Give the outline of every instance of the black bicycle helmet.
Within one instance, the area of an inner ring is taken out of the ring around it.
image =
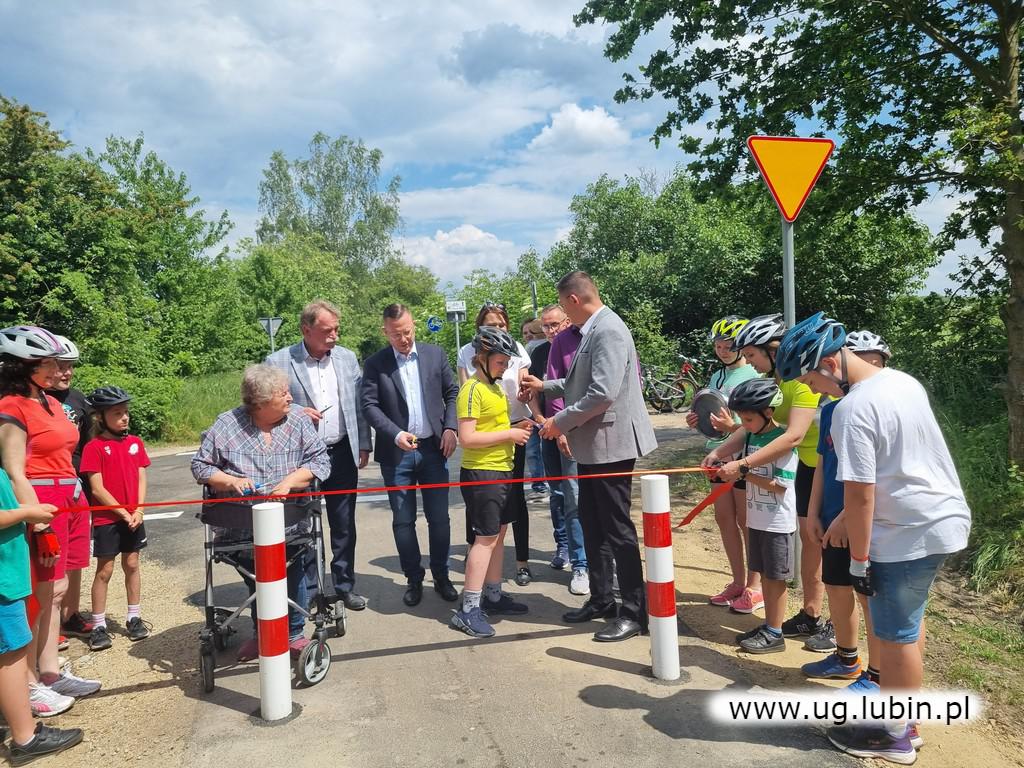
[[[484,352],[491,354],[502,354],[514,358],[518,353],[515,342],[507,331],[496,327],[486,326],[481,326],[472,342],[474,350],[479,353]]]
[[[116,386],[106,386],[95,389],[87,398],[87,401],[90,406],[96,409],[104,409],[129,402],[133,399],[126,391]]]
[[[730,409],[736,411],[761,412],[767,408],[775,408],[782,404],[783,398],[782,392],[773,378],[756,378],[747,380],[736,386],[730,394],[728,404]]]

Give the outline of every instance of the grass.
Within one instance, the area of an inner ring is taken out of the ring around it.
[[[219,414],[240,404],[240,390],[241,372],[227,372],[186,379],[184,380],[178,397],[172,408],[170,417],[164,428],[159,442],[171,444],[198,444],[200,434],[210,426]]]

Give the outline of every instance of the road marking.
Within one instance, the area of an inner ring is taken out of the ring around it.
[[[195,455],[196,451],[192,450],[193,451],[188,451],[176,453],[174,455],[178,457],[185,456],[191,456]]]
[[[147,521],[165,519],[175,519],[184,514],[184,510],[180,510],[173,512],[164,512],[148,513],[144,515],[144,520]]]
[[[356,498],[360,501],[375,502],[388,500],[389,496],[387,494],[365,495],[360,495]]]

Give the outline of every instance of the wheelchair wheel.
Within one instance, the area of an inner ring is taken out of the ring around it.
[[[347,632],[347,614],[342,613],[335,618],[335,631],[338,638],[344,637]]]
[[[331,653],[327,643],[313,639],[302,652],[298,661],[298,672],[301,683],[306,686],[312,686],[323,680],[326,676],[331,664]]]
[[[214,657],[211,651],[207,647],[200,650],[200,670],[204,692],[209,693],[213,691],[215,686],[214,679]]]
[[[218,629],[214,634],[213,639],[213,644],[217,651],[222,651],[226,650],[228,644],[227,631]]]

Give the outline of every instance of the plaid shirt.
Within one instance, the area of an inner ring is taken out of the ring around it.
[[[244,406],[221,414],[203,435],[201,444],[191,463],[191,470],[198,483],[205,485],[218,470],[235,477],[246,477],[257,487],[267,485],[267,491],[296,469],[307,468],[322,482],[330,475],[330,463],[326,447],[309,418],[298,406],[293,405],[286,418],[271,429],[271,445],[267,445],[261,432],[255,425]]]

